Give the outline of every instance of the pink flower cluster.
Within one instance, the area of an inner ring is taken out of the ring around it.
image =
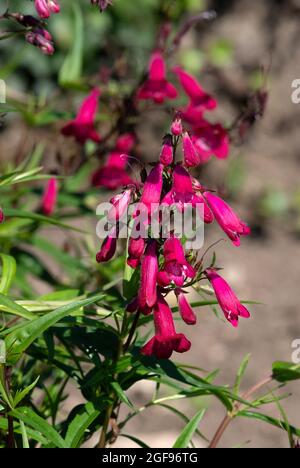
[[[223,126],[219,123],[211,123],[204,119],[205,112],[215,109],[217,105],[217,101],[204,91],[196,79],[180,68],[175,66],[174,72],[178,78],[183,89],[190,99],[189,103],[185,108],[177,110],[171,129],[171,134],[165,137],[161,152],[160,159],[161,164],[167,166],[173,164],[173,137],[182,137],[183,144],[184,162],[187,169],[195,167],[207,162],[214,155],[218,158],[226,158],[229,153],[229,135]],[[92,175],[92,184],[97,187],[104,187],[110,191],[134,183],[128,171],[129,154],[135,146],[136,140],[133,132],[119,135],[114,147],[108,155],[105,163]],[[155,50],[150,59],[148,75],[144,82],[137,91],[135,104],[145,100],[150,100],[159,105],[163,104],[167,100],[174,100],[178,95],[177,88],[167,80],[167,66],[161,52]],[[96,130],[96,117],[101,91],[95,87],[84,100],[76,117],[65,125],[62,129],[63,136],[73,136],[79,144],[84,144],[89,140],[99,144],[102,138]],[[174,202],[179,204],[191,202],[199,204],[199,199],[203,198],[200,193],[194,193],[191,181],[185,169],[178,167],[175,171],[173,188],[167,195],[164,201],[169,204]],[[212,213],[205,207],[205,216],[207,221],[212,218]],[[183,190],[185,198],[181,198]]]
[[[55,51],[54,44],[52,36],[45,27],[45,21],[53,14],[60,13],[61,9],[59,0],[34,0],[35,9],[39,18],[29,15],[24,15],[20,13],[12,13],[6,12],[6,17],[17,21],[29,30],[25,33],[25,41],[38,48],[46,55],[52,55]],[[112,5],[112,0],[91,0],[91,5],[97,5],[102,13],[109,5]]]
[[[49,18],[51,14],[60,12],[60,6],[57,0],[34,0],[35,2],[35,7],[38,14],[41,18],[45,19]],[[97,5],[102,13],[109,5],[112,5],[112,0],[91,0],[91,4],[93,5]]]
[[[195,325],[197,318],[187,298],[188,288],[202,279],[208,279],[212,286],[226,318],[234,327],[238,327],[239,317],[250,318],[249,312],[240,302],[230,287],[213,266],[205,269],[195,256],[189,258],[180,240],[171,233],[168,239],[153,239],[150,234],[145,238],[129,238],[127,263],[131,268],[140,269],[140,282],[138,294],[128,306],[127,311],[148,315],[153,313],[155,335],[142,349],[143,354],[160,358],[170,358],[173,352],[183,353],[190,349],[191,344],[184,334],[177,333],[172,312],[166,297],[171,293],[175,294],[182,319],[187,325]],[[171,134],[165,138],[160,155],[160,160],[150,172],[143,186],[140,194],[131,186],[111,200],[119,219],[128,209],[134,198],[138,197],[137,206],[144,205],[150,218],[157,203],[166,206],[176,206],[179,211],[184,211],[188,204],[202,211],[205,224],[211,224],[215,219],[236,247],[240,244],[240,237],[250,235],[250,230],[246,224],[241,221],[229,205],[219,197],[204,188],[189,172],[190,167],[196,166],[195,161],[192,165],[194,147],[178,116],[171,126]],[[117,249],[117,228],[105,239],[97,257],[97,262],[106,262],[112,259]],[[180,138],[182,142],[183,161],[174,162],[174,154]]]
[[[219,123],[211,123],[203,117],[206,112],[214,110],[217,106],[217,101],[207,93],[203,89],[196,79],[179,67],[175,67],[172,71],[176,74],[181,86],[189,99],[187,106],[179,110],[180,117],[189,125],[191,133],[191,140],[186,143],[188,154],[190,158],[189,165],[191,167],[207,162],[214,155],[220,159],[227,158],[229,151],[229,137],[223,126]],[[143,100],[152,100],[156,103],[161,104],[168,99],[175,99],[178,95],[178,91],[171,83],[167,81],[166,72],[166,64],[161,53],[157,51],[152,54],[149,65],[149,72],[148,77],[144,84],[140,87],[138,94],[138,99]]]
[[[51,14],[60,12],[60,7],[57,1],[58,0],[35,0],[35,7],[38,14],[41,18],[45,19],[49,18]]]

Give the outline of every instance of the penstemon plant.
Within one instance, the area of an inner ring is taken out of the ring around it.
[[[201,12],[184,19],[185,1],[175,20],[171,12],[175,2],[162,2],[162,21],[146,69],[132,79],[116,69],[103,69],[95,76],[82,76],[83,50],[82,8],[96,5],[105,16],[126,0],[75,2],[73,13],[76,30],[73,45],[60,70],[56,95],[42,103],[13,98],[3,107],[2,118],[5,123],[9,111],[17,112],[29,128],[50,129],[66,150],[70,146],[72,155],[56,153],[54,171],[47,164],[47,143],[34,144],[29,153],[0,164],[0,228],[1,250],[0,306],[1,314],[0,349],[0,447],[5,448],[51,448],[110,447],[120,438],[127,438],[138,447],[149,448],[137,433],[128,433],[127,425],[137,415],[147,418],[147,410],[154,407],[175,414],[181,420],[182,429],[172,447],[178,449],[199,446],[217,448],[231,421],[237,418],[253,419],[285,431],[291,448],[299,448],[300,430],[290,424],[281,402],[284,396],[279,390],[288,382],[300,379],[300,366],[286,362],[275,362],[265,377],[247,391],[241,391],[250,356],[245,357],[231,386],[215,384],[217,373],[176,361],[176,353],[187,353],[194,344],[189,340],[189,326],[196,326],[198,309],[212,310],[220,321],[219,308],[231,326],[237,328],[241,319],[250,319],[251,301],[240,300],[225,279],[209,236],[209,225],[216,223],[234,246],[239,247],[243,237],[251,234],[250,228],[214,188],[203,185],[199,178],[203,166],[213,159],[227,160],[236,133],[242,137],[263,114],[267,101],[267,92],[259,89],[255,97],[257,107],[243,111],[230,128],[207,117],[218,105],[217,100],[202,88],[197,78],[175,63],[183,40],[193,26],[214,20],[215,11]],[[0,17],[5,29],[0,38],[27,42],[26,47],[36,46],[35,54],[54,55],[57,38],[47,30],[53,17],[63,16],[66,2],[53,0],[19,1],[20,13],[7,8]],[[158,137],[162,142],[161,151],[146,165],[138,125],[154,108],[165,118],[165,127]],[[210,440],[204,436],[201,427],[210,409],[203,405],[191,418],[173,402],[212,396],[224,406],[224,420],[215,423],[215,434]],[[141,381],[153,382],[154,394],[141,408],[132,399],[129,390]],[[63,100],[66,92],[72,98],[78,91],[85,94],[75,115]],[[75,387],[81,391],[81,403],[73,406],[72,391]],[[280,416],[279,420],[264,409],[271,405]],[[97,220],[97,235],[102,244],[97,248],[94,233]],[[20,8],[32,6],[32,17]]]

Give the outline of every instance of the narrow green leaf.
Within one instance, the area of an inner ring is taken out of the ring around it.
[[[8,313],[24,318],[28,320],[33,320],[37,317],[19,304],[12,300],[8,297],[0,293],[0,310],[4,311],[4,312]]]
[[[78,85],[80,82],[82,70],[83,54],[84,26],[83,21],[83,17],[82,12],[78,3],[74,2],[73,6],[74,22],[74,29],[72,45],[71,49],[65,59],[60,71],[59,76],[59,84],[65,87],[70,87]]]
[[[128,398],[126,394],[118,382],[112,382],[111,385],[114,390],[119,398],[128,406],[132,409],[134,409],[133,405],[132,404]]]
[[[31,427],[39,432],[48,439],[49,442],[58,448],[68,448],[64,440],[56,430],[53,426],[52,426],[46,421],[38,415],[31,409],[26,407],[16,409],[11,412],[11,415],[17,419],[24,422],[27,425]]]
[[[92,403],[88,402],[82,409],[74,418],[70,424],[65,438],[66,445],[70,448],[78,448],[83,437],[85,432],[90,426],[98,417],[100,415],[100,411],[94,407]]]
[[[295,443],[292,432],[291,431],[291,427],[289,423],[288,417],[282,406],[280,402],[280,399],[272,392],[273,397],[281,415],[285,424],[286,429],[290,446],[290,448],[294,449],[295,447]]]
[[[34,441],[38,442],[44,446],[45,446],[49,443],[47,439],[37,431],[28,427],[26,427],[26,431],[29,438]],[[0,430],[1,430],[7,433],[8,429],[8,425],[7,420],[6,418],[0,418]],[[14,431],[16,434],[20,434],[22,435],[21,427],[20,426],[20,422],[14,421]]]
[[[187,448],[189,445],[199,425],[205,414],[206,410],[201,410],[201,411],[197,413],[185,427],[173,446],[173,448]]]
[[[86,299],[78,301],[76,301],[59,308],[20,327],[8,335],[5,340],[7,349],[8,359],[11,363],[15,363],[23,352],[40,336],[49,328],[59,321],[81,308],[97,302],[103,298],[103,294],[97,294]]]
[[[19,210],[8,208],[9,209],[5,209],[5,214],[7,218],[18,218],[28,220],[26,221],[30,220],[38,222],[52,225],[77,232],[86,234],[87,232],[83,230],[61,222],[57,220],[54,218],[45,216],[35,213]]]
[[[22,438],[23,449],[28,449],[30,448],[29,444],[28,437],[26,429],[26,427],[23,421],[20,421],[20,427]]]
[[[37,377],[37,379],[30,385],[29,386],[22,390],[18,390],[13,400],[13,406],[16,407],[17,407],[20,402],[27,396],[36,385],[39,379],[39,377]]]
[[[240,411],[237,416],[245,417],[247,418],[259,420],[263,422],[267,423],[280,429],[287,431],[288,429],[288,428],[285,422],[266,415],[262,413],[249,411]],[[288,426],[290,431],[294,436],[300,437],[300,429],[298,429],[292,426]]]
[[[0,365],[6,363],[6,348],[5,341],[4,341],[0,339]]]
[[[183,413],[176,408],[172,406],[165,404],[161,404],[157,405],[168,410],[176,415],[186,423],[186,424],[189,423],[189,418]],[[209,438],[208,440],[198,429],[195,431],[195,435],[196,434],[207,442],[209,442]]]
[[[10,408],[12,408],[12,404],[11,399],[6,390],[5,387],[2,377],[1,375],[0,378],[0,396],[4,403],[5,402],[8,406]],[[0,371],[2,375],[2,369],[0,366]]]
[[[0,282],[0,293],[4,294],[8,294],[10,288],[13,281],[15,277],[16,271],[16,262],[14,258],[8,255],[2,254],[0,254],[0,256],[2,263],[2,270]]]
[[[239,393],[240,387],[242,380],[243,377],[246,371],[249,364],[250,358],[251,358],[251,354],[247,354],[244,358],[237,373],[236,381],[235,384],[234,388],[234,392],[237,396]]]

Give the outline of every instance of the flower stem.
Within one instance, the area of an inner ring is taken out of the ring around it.
[[[112,401],[107,408],[105,415],[104,421],[101,432],[99,441],[96,447],[102,449],[106,447],[108,439],[107,435],[112,415],[115,408],[119,403],[119,399],[115,392],[111,392],[109,397]],[[118,362],[124,353],[126,345],[124,347],[124,335],[126,331],[127,325],[127,313],[125,312],[123,317],[122,326],[119,338],[119,343],[117,352],[113,363],[114,369]],[[117,380],[118,376],[118,372],[114,374],[114,379]]]
[[[230,424],[235,418],[238,412],[243,404],[237,402],[232,413],[228,413],[222,421],[213,438],[208,448],[212,449],[216,449],[224,433]],[[245,400],[249,399],[252,395],[256,393],[265,386],[269,384],[273,381],[273,377],[269,376],[257,384],[248,391],[241,396]]]

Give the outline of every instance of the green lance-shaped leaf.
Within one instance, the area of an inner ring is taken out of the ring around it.
[[[244,410],[244,411],[239,412],[237,416],[242,417],[259,420],[266,423],[283,430],[288,431],[292,434],[298,437],[300,437],[300,429],[294,428],[296,427],[290,426],[288,427],[286,423],[262,413],[251,411]]]
[[[22,390],[18,390],[15,395],[13,399],[13,406],[16,407],[17,407],[20,402],[31,392],[36,385],[39,379],[39,377],[37,377],[37,378],[34,382],[24,389]]]
[[[46,437],[50,444],[58,448],[67,448],[67,444],[53,426],[52,426],[46,421],[35,413],[32,409],[24,407],[25,408],[20,408],[12,411],[11,414],[13,417],[24,422],[28,426],[34,429],[40,433],[45,437]]]
[[[36,316],[25,308],[8,297],[0,293],[0,310],[1,310],[7,313],[12,314],[25,319],[29,320],[33,320],[37,317]]]
[[[95,408],[91,402],[89,402],[81,408],[80,412],[77,414],[69,425],[67,433],[65,439],[66,445],[70,448],[75,448],[79,447],[85,432],[97,418],[100,414],[100,410]]]
[[[68,229],[77,232],[85,234],[88,232],[77,228],[61,222],[54,218],[45,216],[35,213],[27,212],[27,211],[12,209],[10,208],[5,210],[5,214],[7,218],[17,218],[34,221],[41,223],[49,224],[52,225],[60,227],[64,229]]]
[[[237,396],[238,395],[243,377],[247,369],[251,356],[251,354],[247,354],[243,360],[238,371],[234,388],[234,392]]]
[[[198,428],[199,424],[203,418],[206,411],[207,410],[201,410],[201,411],[197,413],[185,427],[184,429],[176,441],[173,447],[174,448],[187,448],[191,441],[194,435]]]
[[[56,323],[81,308],[97,302],[103,297],[103,294],[97,294],[86,299],[73,302],[57,309],[24,325],[19,327],[7,336],[5,340],[7,349],[7,361],[13,364],[17,362],[23,352],[40,336],[48,329]]]
[[[24,449],[29,449],[30,447],[26,427],[23,421],[20,421],[20,427],[22,438],[22,444]]]
[[[8,255],[2,254],[0,256],[2,265],[2,269],[0,283],[0,293],[4,294],[8,294],[9,290],[14,279],[16,274],[16,262],[14,258]]]
[[[74,26],[73,43],[71,48],[68,54],[65,59],[60,71],[59,76],[59,84],[64,87],[68,88],[77,87],[80,83],[81,76],[82,72],[83,52],[84,28],[83,20],[83,16],[80,8],[78,3],[74,2],[73,8],[74,16]]]

